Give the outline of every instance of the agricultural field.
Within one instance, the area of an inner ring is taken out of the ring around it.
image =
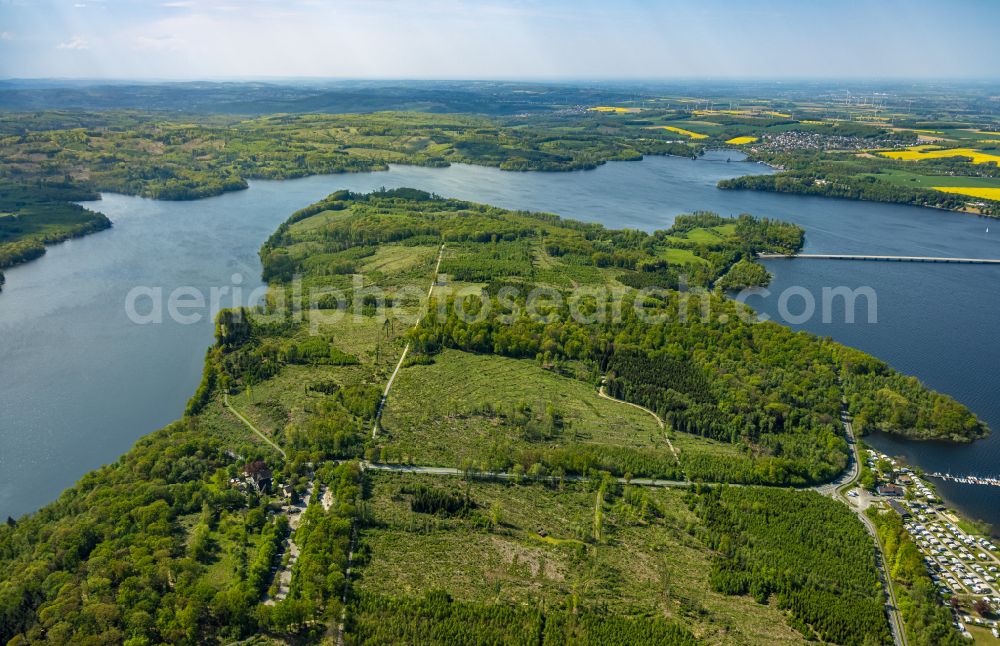
[[[691,139],[707,139],[709,135],[674,126],[663,125],[665,126],[655,126],[652,128],[657,128],[683,135]]]
[[[933,189],[947,193],[952,193],[990,200],[1000,202],[1000,187],[977,187],[963,186],[959,187],[953,186],[934,186]]]
[[[984,177],[973,177],[949,175],[938,175],[924,174],[903,169],[892,169],[865,175],[861,177],[870,177],[900,186],[908,186],[922,188],[951,187],[963,187],[986,188],[1000,187],[1000,178]]]
[[[641,112],[641,108],[632,107],[610,106],[596,106],[587,109],[596,112],[608,113],[629,114]]]
[[[765,116],[783,118],[788,119],[793,115],[772,110],[753,110],[749,109],[741,110],[729,110],[695,110],[694,114],[700,116],[727,115],[741,117],[754,117]]]
[[[905,150],[877,152],[879,155],[893,159],[908,161],[917,161],[958,157],[969,157],[973,164],[993,163],[1000,164],[1000,155],[986,153],[970,148],[937,148],[926,146],[920,146]]]

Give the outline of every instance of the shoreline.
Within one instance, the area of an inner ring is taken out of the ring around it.
[[[954,516],[976,534],[1000,540],[1000,527],[980,518],[976,518],[956,502],[941,492],[937,479],[928,476],[924,469],[904,456],[900,455],[893,455],[867,443],[866,438],[862,436],[859,440],[861,450],[872,450],[886,456],[901,468],[907,469],[920,477],[937,498],[938,504],[944,506],[946,512]]]
[[[475,164],[452,164],[458,166],[468,166],[474,168],[492,169],[497,170],[502,170],[491,166]],[[389,166],[395,166],[415,168],[425,168],[424,166],[409,164],[394,164]],[[153,198],[141,198],[143,199],[147,199],[153,202],[159,202],[163,203],[172,202],[176,202],[176,200],[157,200]],[[649,158],[660,157],[666,158],[673,157],[677,159],[681,158],[676,156],[658,155],[650,155]],[[726,160],[723,159],[711,159],[705,161],[714,161],[722,163]],[[237,194],[244,192],[242,191],[231,191],[232,193]],[[327,174],[319,175],[320,176],[332,176]],[[270,182],[277,181],[275,180],[264,180]],[[713,149],[713,152],[719,151],[719,149]],[[356,175],[361,173],[351,173],[351,175]],[[335,177],[339,174],[334,174],[333,177]],[[311,175],[310,177],[319,177]],[[296,178],[299,179],[306,179],[304,178]],[[283,181],[285,180],[276,180],[278,181]],[[755,162],[749,162],[752,163],[757,163]]]
[[[104,231],[113,227],[113,222],[101,211],[88,208],[88,204],[101,203],[105,194],[115,194],[163,202],[196,202],[248,190],[252,181],[284,181],[314,177],[390,172],[394,166],[421,168],[446,168],[451,166],[460,165],[495,169],[503,172],[518,173],[572,173],[593,171],[608,163],[620,162],[624,163],[642,161],[648,157],[672,157],[697,161],[701,158],[701,153],[689,158],[667,153],[661,154],[647,153],[634,160],[614,159],[599,160],[592,167],[564,169],[527,169],[523,170],[505,169],[502,165],[480,164],[465,161],[459,162],[447,162],[442,165],[399,162],[385,162],[383,166],[364,169],[346,169],[335,172],[293,174],[283,177],[244,177],[242,186],[230,188],[222,187],[217,192],[170,198],[157,197],[140,192],[132,193],[94,188],[97,198],[92,200],[82,200],[69,202],[83,207],[108,219],[107,225],[95,229],[72,233],[50,242],[41,241],[42,251],[36,255],[0,267],[0,294],[5,283],[3,270],[22,266],[45,256],[48,248],[73,239],[84,237]],[[750,162],[748,157],[737,162]],[[765,162],[751,162],[762,164],[769,167]],[[721,151],[724,149],[708,149]]]

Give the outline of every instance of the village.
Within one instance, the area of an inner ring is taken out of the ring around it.
[[[271,583],[262,600],[265,605],[273,606],[287,597],[291,587],[292,571],[298,559],[300,549],[295,540],[295,534],[316,491],[315,474],[310,471],[306,492],[300,496],[290,483],[279,484],[275,482],[272,471],[263,460],[255,460],[245,463],[237,477],[232,477],[229,481],[230,487],[244,494],[262,496],[269,498],[269,515],[283,515],[287,518],[289,534],[282,541],[281,548],[275,559],[278,564],[271,567]],[[322,487],[319,496],[324,511],[328,511],[334,502],[331,493],[327,488]],[[230,454],[234,459],[242,459],[240,455]]]
[[[969,638],[975,637],[972,630],[989,630],[994,639],[1000,638],[1000,624],[996,618],[1000,613],[1000,595],[997,580],[1000,575],[1000,548],[991,539],[967,531],[956,513],[945,505],[925,479],[893,458],[872,449],[867,449],[866,465],[876,477],[873,495],[861,488],[848,493],[854,504],[875,505],[890,513],[898,513],[911,540],[919,549],[932,580],[945,601],[954,610],[956,628]]]

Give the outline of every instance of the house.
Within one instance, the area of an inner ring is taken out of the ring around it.
[[[904,519],[908,519],[911,515],[909,510],[905,507],[897,500],[889,500],[888,503],[889,507],[897,513]]]
[[[909,476],[904,474],[896,477],[896,483],[899,485],[906,486],[912,484],[912,478]]]
[[[268,490],[272,479],[272,472],[262,460],[256,460],[245,465],[243,470],[248,483],[253,485],[258,493],[262,493]]]
[[[885,496],[899,497],[904,495],[904,490],[899,486],[892,484],[879,485],[876,491],[878,495]]]

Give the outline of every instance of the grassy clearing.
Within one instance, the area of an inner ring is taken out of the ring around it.
[[[380,474],[374,477],[369,507],[373,518],[360,537],[363,548],[370,556],[358,572],[357,591],[400,596],[419,596],[432,589],[444,589],[456,599],[481,602],[510,602],[534,605],[542,601],[549,607],[574,604],[612,614],[652,614],[676,619],[708,643],[803,643],[802,637],[787,626],[783,613],[772,605],[762,606],[745,597],[726,596],[712,591],[708,583],[709,553],[685,528],[696,520],[686,508],[680,491],[650,491],[650,503],[659,509],[659,516],[636,522],[622,499],[603,502],[603,539],[595,544],[588,539],[594,524],[596,493],[578,485],[558,490],[535,485],[526,486],[433,479],[414,475]],[[476,506],[467,516],[447,518],[412,512],[404,489],[421,485],[469,496]],[[494,515],[501,523],[488,530],[480,519]]]
[[[685,232],[679,233],[665,237],[665,240],[674,244],[683,245],[691,243],[700,244],[717,244],[735,236],[736,232],[736,223],[730,223],[711,227],[698,227]]]
[[[286,366],[278,376],[253,386],[229,397],[230,404],[265,434],[280,438],[280,432],[290,424],[302,423],[315,416],[318,406],[326,396],[320,393],[308,391],[309,386],[325,382],[334,382],[340,384],[367,383],[379,386],[390,368],[383,366],[382,370],[373,372],[368,366]]]
[[[368,275],[375,273],[379,275],[390,275],[396,277],[400,275],[412,276],[420,279],[420,287],[427,281],[433,272],[436,262],[438,250],[434,247],[413,245],[409,246],[388,244],[378,247],[374,255],[370,256],[359,268],[358,272]]]
[[[592,384],[555,374],[532,361],[446,350],[435,357],[434,364],[410,366],[400,371],[385,409],[382,422],[388,447],[421,463],[458,466],[465,459],[478,460],[495,450],[527,447],[540,441],[548,445],[589,443],[636,447],[665,446],[662,432],[653,418],[641,410],[601,398]],[[524,405],[530,408],[532,417],[543,416],[549,404],[561,418],[561,426],[548,437],[533,437],[509,416],[493,411],[508,411]]]
[[[699,264],[708,265],[708,260],[695,255],[693,252],[687,249],[671,248],[667,248],[662,250],[663,256],[669,264],[681,266],[691,264]]]
[[[342,351],[357,357],[364,363],[375,360],[377,354],[381,366],[394,363],[402,349],[400,338],[408,331],[409,327],[405,321],[391,319],[387,327],[384,319],[374,316],[356,316],[349,312],[338,315],[333,311],[313,311],[310,318],[320,333],[329,335],[331,342]]]
[[[973,637],[974,643],[978,646],[1000,646],[1000,639],[994,637],[990,629],[981,626],[967,625],[966,627]]]
[[[736,445],[687,433],[672,431],[669,435],[669,439],[682,458],[707,453],[732,458],[736,458],[743,455]]]

